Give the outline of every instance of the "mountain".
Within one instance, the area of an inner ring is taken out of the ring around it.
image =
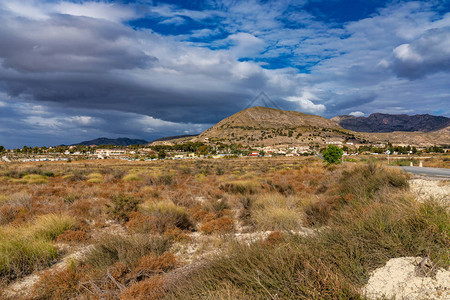
[[[226,118],[197,136],[188,140],[195,142],[199,141],[209,143],[238,144],[254,146],[275,146],[288,145],[305,146],[347,143],[347,145],[376,144],[383,144],[389,142],[396,144],[406,144],[418,146],[446,145],[450,143],[450,126],[435,131],[423,132],[396,131],[392,132],[359,132],[343,128],[336,121],[342,121],[338,117],[330,120],[320,116],[306,114],[294,111],[287,111],[263,107],[251,107]],[[437,128],[424,125],[420,128]],[[385,122],[389,123],[390,119]]]
[[[72,146],[80,145],[84,145],[88,146],[93,145],[111,145],[122,146],[137,145],[141,145],[149,143],[145,140],[139,139],[119,138],[113,139],[102,137],[100,138],[99,138],[74,144]]]
[[[335,122],[320,116],[310,115],[295,111],[287,111],[276,109],[256,106],[246,109],[235,114],[221,121],[217,124],[200,134],[194,141],[204,141],[206,140],[227,143],[240,143],[244,145],[261,145],[268,146],[286,144],[305,144],[338,138],[342,139],[346,137],[351,138],[352,133],[344,129]]]
[[[337,116],[331,119],[344,128],[359,132],[383,132],[406,131],[411,132],[418,131],[429,132],[439,130],[450,126],[450,118],[439,116],[434,116],[427,114],[415,115],[411,116],[404,114],[390,114],[374,113],[367,117],[358,117],[347,115]]]

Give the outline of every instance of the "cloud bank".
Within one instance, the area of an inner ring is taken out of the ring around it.
[[[385,2],[371,12],[350,20],[328,21],[310,5],[324,6],[327,2],[291,1],[207,1],[196,4],[137,1],[127,4],[121,1],[27,1],[0,3],[0,90],[0,143],[10,147],[35,144],[70,143],[100,136],[126,136],[149,139],[165,135],[196,133],[245,107],[260,91],[264,91],[283,108],[330,117],[341,114],[369,114],[373,112],[450,114],[449,108],[442,105],[449,100],[450,64],[450,13],[438,2]]]

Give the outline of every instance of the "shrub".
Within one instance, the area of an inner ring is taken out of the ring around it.
[[[25,175],[20,181],[24,183],[31,184],[44,184],[48,182],[46,176],[36,174],[32,174],[30,175]]]
[[[136,212],[138,209],[139,200],[133,197],[121,194],[111,196],[110,201],[111,199],[111,204],[107,204],[107,211],[110,216],[115,219],[124,222],[128,221],[131,212]]]
[[[143,216],[140,217],[141,221],[141,228],[144,232],[147,231],[155,231],[159,233],[163,233],[169,229],[178,228],[182,230],[191,230],[195,227],[192,222],[187,213],[186,208],[177,205],[171,202],[162,202],[143,204],[141,211]]]
[[[94,183],[101,183],[103,182],[103,178],[102,174],[98,173],[92,173],[88,175],[88,179],[87,182]]]
[[[67,216],[51,214],[39,217],[33,224],[15,228],[13,227],[6,230],[0,231],[0,277],[11,279],[31,273],[35,270],[49,265],[56,258],[58,253],[57,248],[50,243],[50,241],[66,230],[74,227],[76,222],[73,218]]]
[[[325,224],[342,209],[365,205],[377,198],[377,202],[383,200],[383,197],[379,197],[381,192],[391,189],[398,190],[404,190],[408,187],[407,176],[400,171],[393,169],[383,167],[371,163],[361,166],[357,166],[348,171],[344,171],[339,179],[337,191],[332,191],[325,197],[320,200],[310,203],[305,209],[306,218],[305,220],[308,225],[321,225]]]
[[[339,164],[341,160],[343,154],[343,150],[340,148],[334,145],[329,145],[322,153],[323,156],[325,160],[328,164]]]
[[[0,233],[0,278],[2,277],[8,280],[23,276],[31,273],[35,270],[50,265],[52,261],[57,258],[57,248],[45,240],[21,235],[16,231],[5,233]]]
[[[123,177],[123,180],[128,181],[141,181],[142,179],[142,177],[138,174],[130,173],[132,174],[128,174]]]
[[[85,231],[79,230],[67,230],[57,237],[57,241],[59,242],[70,243],[79,243],[84,242],[88,240],[89,236]]]
[[[123,291],[122,292],[119,297],[121,300],[136,299],[150,299],[148,300],[156,299],[160,299],[164,298],[165,292],[163,286],[163,281],[161,276],[156,276],[137,283],[131,286]]]
[[[142,257],[152,253],[160,255],[169,250],[171,243],[166,237],[151,237],[143,235],[134,235],[129,237],[115,236],[108,236],[103,238],[95,244],[93,249],[86,255],[85,260],[87,263],[97,268],[104,269],[118,262],[121,262],[130,265],[135,262],[136,262]]]
[[[301,224],[301,214],[292,209],[284,207],[268,207],[262,210],[257,210],[253,213],[251,218],[258,229],[265,230],[292,230],[298,228]]]
[[[46,240],[53,240],[59,235],[65,231],[71,229],[75,227],[77,223],[75,218],[67,215],[47,214],[49,215],[44,215],[37,218],[33,227],[32,231],[34,236],[39,238],[43,238]]]
[[[152,253],[148,255],[141,257],[134,269],[135,273],[136,272],[140,275],[152,276],[159,273],[166,272],[175,268],[178,264],[177,260],[173,253],[166,252],[161,255],[156,255]]]
[[[234,220],[228,217],[223,217],[203,223],[200,228],[201,231],[207,234],[217,233],[220,234],[224,234],[229,233],[234,231]]]
[[[70,262],[67,268],[55,271],[48,270],[41,274],[38,281],[34,286],[32,293],[35,296],[32,298],[45,299],[75,299],[78,295],[79,287],[79,283],[85,274],[84,275],[85,268],[76,266],[74,262]]]
[[[260,184],[254,181],[233,181],[235,182],[230,182],[223,184],[221,184],[219,188],[225,191],[226,192],[234,194],[254,194],[261,186]]]

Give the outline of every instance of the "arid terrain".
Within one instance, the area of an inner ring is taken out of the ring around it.
[[[384,167],[382,163],[354,162],[328,166],[315,157],[276,158],[261,158],[178,160],[127,162],[118,160],[29,163],[0,163],[0,299],[260,299],[355,299],[415,295],[420,298],[448,299],[450,292],[448,285],[450,244],[449,181],[414,178],[393,167]],[[389,277],[394,275],[403,290],[393,288]]]
[[[197,137],[185,138],[177,141],[203,141],[208,140],[212,142],[229,144],[234,143],[239,143],[246,145],[274,146],[279,145],[299,145],[306,146],[314,144],[341,143],[352,145],[387,143],[401,144],[425,147],[435,145],[450,145],[450,126],[427,132],[418,131],[370,132],[358,132],[343,128],[336,122],[320,116],[306,114],[295,111],[288,111],[264,107],[252,107],[235,114],[221,121],[212,127],[206,130]]]

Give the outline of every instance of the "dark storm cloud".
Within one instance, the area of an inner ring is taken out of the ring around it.
[[[49,20],[31,20],[0,15],[0,56],[3,60],[2,64],[4,68],[26,73],[27,72],[104,72],[116,69],[124,69],[143,68],[149,66],[156,58],[148,55],[133,45],[136,34],[133,30],[126,28],[121,25],[104,20],[55,14]]]
[[[409,43],[403,44],[395,48],[393,52],[393,60],[391,68],[398,76],[410,79],[412,80],[422,78],[430,74],[438,72],[450,72],[450,27],[443,27],[445,28],[434,29],[430,29],[418,38]]]
[[[349,20],[340,24],[328,23],[302,8],[302,2],[286,0],[274,1],[206,1],[201,5],[204,9],[144,1],[134,3],[114,1],[52,1],[24,0],[0,2],[0,124],[1,128],[0,145],[10,133],[18,135],[17,144],[22,140],[54,142],[69,135],[73,140],[63,142],[67,144],[96,137],[125,135],[145,139],[166,135],[195,133],[246,107],[259,91],[264,91],[282,108],[331,117],[352,112],[429,113],[435,111],[448,116],[449,110],[441,105],[449,100],[449,34],[450,14],[437,13],[432,3],[421,1],[408,2],[396,1],[380,7],[360,20]],[[181,16],[186,22],[178,22]]]

